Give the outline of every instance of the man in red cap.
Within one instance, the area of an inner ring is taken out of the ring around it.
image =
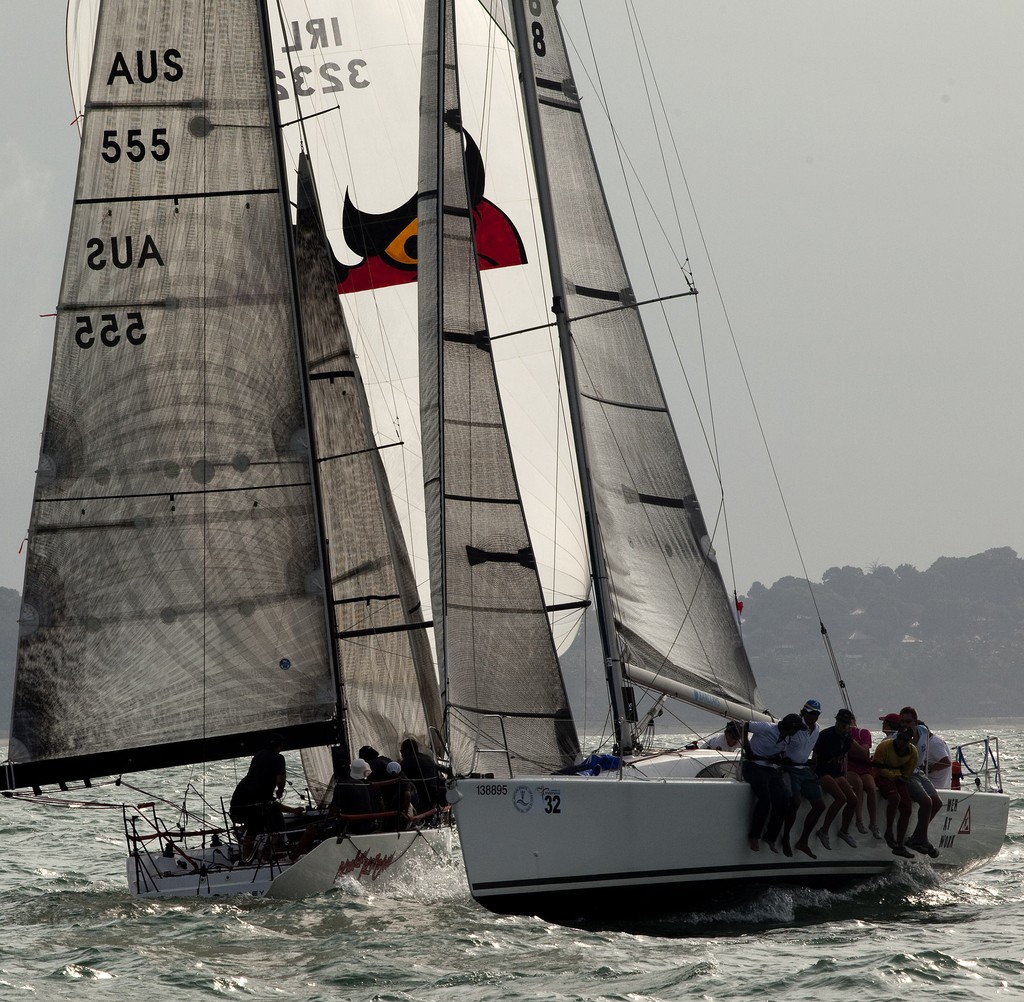
[[[882,725],[882,729],[884,738],[891,738],[899,728],[900,724],[900,713],[889,713],[879,718]]]

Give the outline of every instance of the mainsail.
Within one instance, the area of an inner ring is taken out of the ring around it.
[[[515,776],[571,766],[580,750],[553,644],[505,426],[486,319],[474,238],[477,219],[470,196],[456,52],[454,0],[426,4],[421,107],[419,206],[420,264],[419,280],[421,392],[426,503],[437,642],[453,761],[462,772],[492,772]]]
[[[288,212],[267,63],[266,25],[260,0],[190,0],[160,5],[107,0],[100,13],[55,338],[52,375],[30,525],[7,786],[22,786],[250,753],[267,731],[280,731],[287,747],[335,742],[341,735],[306,404],[299,369]]]

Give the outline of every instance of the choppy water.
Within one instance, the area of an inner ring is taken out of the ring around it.
[[[529,918],[494,916],[471,901],[458,867],[418,871],[393,897],[371,896],[353,883],[302,903],[243,898],[160,901],[133,899],[126,891],[118,812],[58,809],[20,802],[0,803],[0,998],[193,1000],[217,997],[302,1000],[429,1000],[602,999],[641,1001],[689,999],[886,1000],[914,996],[964,1000],[1024,996],[1024,728],[999,727],[1006,789],[1012,796],[1009,833],[1004,851],[990,867],[946,883],[909,874],[843,894],[780,889],[727,912],[646,919],[626,916],[616,931],[582,931]],[[214,793],[230,789],[234,766],[220,764],[206,774]],[[175,778],[159,776],[148,784],[173,797]],[[98,795],[119,800],[109,787]]]

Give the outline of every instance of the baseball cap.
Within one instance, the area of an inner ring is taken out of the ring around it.
[[[808,699],[803,706],[801,712],[808,712],[821,713],[821,705],[819,701],[815,699]]]

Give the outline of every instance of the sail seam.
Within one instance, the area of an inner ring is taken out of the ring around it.
[[[286,489],[305,488],[309,486],[308,480],[285,484],[267,484],[203,490],[181,490],[131,494],[105,494],[89,496],[73,496],[58,498],[36,498],[35,503],[50,503],[54,504],[91,501],[105,501],[150,498],[167,498],[200,496],[248,491],[253,492]],[[255,463],[251,465],[279,465]]]
[[[363,629],[339,631],[335,634],[337,639],[343,640],[367,636],[373,636],[386,634],[405,633],[412,631],[423,630],[433,627],[433,620],[416,623],[397,624],[392,626],[367,628]]]
[[[244,196],[255,195],[280,195],[280,188],[262,188],[260,189],[246,189],[163,194],[147,195],[103,196],[88,198],[76,198],[74,204],[79,205],[165,201],[171,201]]]

